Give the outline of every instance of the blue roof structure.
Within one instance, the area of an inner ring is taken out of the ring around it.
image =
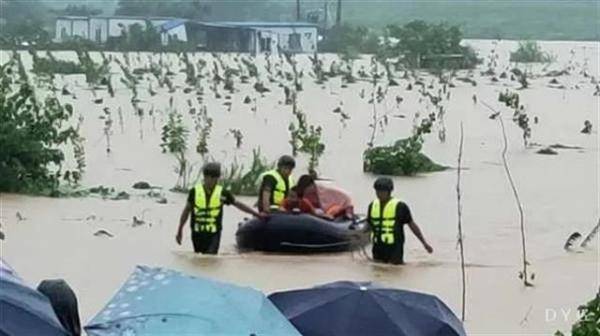
[[[174,20],[168,21],[164,23],[160,26],[161,30],[166,31],[170,30],[186,23],[188,21],[184,19],[176,19]]]

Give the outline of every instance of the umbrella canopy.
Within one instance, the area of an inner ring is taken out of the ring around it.
[[[432,336],[461,336],[466,335],[461,322],[444,303],[435,296],[403,290],[381,288],[370,283],[335,282],[330,284],[307,289],[274,293],[268,297],[304,336],[369,335],[377,336],[381,335]]]
[[[207,279],[190,276],[171,270],[138,266],[122,287],[103,310],[95,316],[85,329],[89,336],[99,336],[189,335],[225,335],[229,336],[300,335],[270,301],[259,291],[246,287],[241,287]]]
[[[58,320],[48,299],[41,293],[27,286],[18,276],[10,266],[0,259],[0,336],[14,336],[27,335],[50,336],[67,336],[68,334],[63,328]]]

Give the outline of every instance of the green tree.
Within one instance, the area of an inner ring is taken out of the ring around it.
[[[366,27],[347,24],[342,24],[342,25],[334,27],[328,31],[324,38],[319,44],[319,50],[325,52],[332,52],[356,56],[360,53],[375,53],[379,46],[379,38],[375,31],[371,30]]]
[[[510,61],[520,63],[546,63],[551,61],[552,59],[549,54],[543,51],[540,45],[535,41],[520,41],[517,50],[510,53]]]
[[[185,1],[177,0],[173,1],[133,0],[119,0],[115,14],[120,15],[154,16],[175,17],[194,19],[205,19],[209,17],[211,13],[211,6],[207,0],[207,2],[198,0],[190,1]]]
[[[581,318],[572,326],[571,333],[572,336],[600,336],[600,290],[594,298],[586,304],[578,307],[579,315]],[[557,331],[554,336],[564,336],[563,332]]]
[[[463,35],[459,27],[449,25],[445,23],[431,24],[421,20],[414,20],[402,26],[396,25],[391,25],[387,27],[388,36],[396,40],[395,45],[390,47],[396,55],[401,57],[406,66],[413,68],[471,68],[478,64],[478,60],[475,53],[471,48],[460,45]]]
[[[103,12],[101,9],[95,8],[85,5],[80,5],[70,4],[63,9],[57,10],[52,10],[51,12],[60,16],[92,16],[99,15]]]
[[[40,102],[36,96],[35,88],[30,85],[16,52],[10,61],[0,68],[0,191],[33,193],[40,194],[53,194],[57,191],[62,177],[66,176],[73,177],[77,182],[81,172],[62,172],[62,164],[65,158],[62,148],[70,143],[74,145],[80,139],[76,129],[67,125],[73,113],[72,105],[62,105],[55,96],[50,95]]]

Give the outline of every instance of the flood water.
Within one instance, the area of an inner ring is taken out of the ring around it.
[[[64,278],[77,292],[83,321],[88,321],[99,311],[137,265],[162,266],[260,289],[266,292],[314,285],[337,280],[374,281],[387,286],[437,294],[459,317],[461,308],[461,281],[457,238],[456,169],[395,179],[395,195],[406,202],[435,252],[429,256],[408,229],[405,250],[406,266],[377,266],[359,253],[299,256],[254,253],[240,254],[236,251],[234,232],[244,215],[232,207],[226,208],[220,254],[216,257],[193,255],[187,229],[183,246],[175,245],[174,236],[186,195],[168,191],[176,184],[175,158],[160,151],[160,131],[165,122],[170,96],[190,127],[189,158],[199,168],[202,159],[194,150],[196,140],[187,100],[198,109],[195,93],[183,94],[185,76],[175,55],[168,56],[179,87],[174,95],[152,83],[156,96],[147,94],[148,80],[142,81],[138,89],[145,112],[154,104],[155,118],[146,114],[141,123],[130,105],[131,92],[118,81],[122,74],[114,62],[112,80],[118,94],[112,99],[104,89],[95,93],[104,103],[96,105],[82,75],[56,77],[59,90],[66,82],[77,97],[60,96],[62,101],[73,103],[76,114],[84,117],[82,132],[86,139],[86,171],[82,183],[86,187],[102,185],[132,193],[131,200],[104,200],[96,196],[61,199],[2,194],[0,200],[2,228],[7,237],[1,244],[2,256],[32,285],[45,278]],[[472,335],[548,335],[559,329],[565,332],[576,319],[575,308],[595,296],[600,282],[600,248],[597,239],[586,249],[568,254],[562,246],[574,230],[586,235],[599,219],[599,140],[598,136],[600,101],[591,77],[600,78],[600,48],[598,42],[541,42],[544,49],[557,57],[550,66],[519,66],[538,75],[572,66],[571,74],[556,78],[564,88],[549,88],[550,76],[531,77],[529,89],[517,91],[531,119],[537,115],[539,123],[533,124],[531,142],[545,146],[558,143],[582,149],[558,149],[558,155],[539,155],[537,146],[524,147],[520,130],[512,121],[512,112],[498,102],[499,92],[520,87],[508,78],[495,82],[479,73],[488,67],[473,71],[477,86],[455,80],[448,99],[444,99],[446,142],[438,140],[438,122],[425,138],[424,152],[438,163],[456,168],[461,121],[464,129],[462,192],[467,280],[466,330]],[[304,89],[299,95],[299,105],[313,125],[322,125],[325,150],[318,171],[351,193],[359,213],[363,213],[374,196],[372,185],[375,176],[362,172],[362,155],[371,134],[371,84],[363,80],[342,89],[339,77],[319,86],[308,74],[311,65],[306,55],[299,57]],[[291,106],[284,105],[283,89],[264,79],[271,91],[262,97],[248,84],[235,83],[231,111],[205,86],[204,102],[214,122],[209,143],[210,155],[227,167],[234,160],[248,164],[256,147],[273,162],[281,154],[290,152],[288,125],[292,119]],[[411,133],[415,112],[426,115],[431,107],[421,101],[417,88],[406,90],[409,80],[398,79],[399,86],[389,88],[386,102],[377,108],[390,114],[389,122],[375,137],[375,145],[386,145]],[[518,211],[500,158],[503,144],[500,124],[482,102],[501,110],[509,141],[508,160],[524,209],[530,272],[535,273],[534,288],[525,288],[518,276],[522,261]],[[493,48],[499,56],[497,74],[509,68],[508,54],[517,47],[514,41],[468,41],[486,58]],[[130,186],[141,180],[161,188],[169,203],[161,204]],[[113,118],[111,154],[106,154],[102,108],[109,107]],[[237,150],[229,129],[243,130],[243,146]],[[147,54],[131,53],[133,69],[147,63]],[[339,105],[350,117],[344,126],[332,111]],[[433,77],[422,74],[426,85],[433,84],[432,94],[442,87]],[[586,119],[595,125],[591,135],[579,133]],[[306,171],[307,158],[300,155],[296,176]],[[255,113],[243,101],[246,96],[257,100]],[[58,58],[76,59],[75,52],[55,52]],[[212,56],[197,53],[192,59],[204,58],[212,70]],[[94,236],[99,228],[114,234],[113,238]],[[133,216],[143,219],[147,224],[133,227]],[[259,71],[264,77],[264,57],[258,57]],[[119,126],[117,110],[122,107],[123,129]],[[362,63],[369,70],[367,58],[354,64],[357,71]],[[324,64],[327,70],[334,55],[328,55]],[[232,62],[233,55],[222,55],[225,62]],[[29,54],[22,54],[25,63],[31,64]],[[247,204],[253,204],[253,198],[242,198]],[[404,101],[397,105],[395,97],[401,96]],[[2,52],[4,63],[8,53]]]

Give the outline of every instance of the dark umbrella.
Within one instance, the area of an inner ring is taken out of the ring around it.
[[[434,336],[461,336],[466,335],[461,322],[445,304],[435,296],[403,290],[383,288],[372,284],[342,281],[306,289],[274,293],[268,297],[304,336],[339,336],[366,335],[377,336],[381,335]]]
[[[67,336],[68,334],[63,328],[57,318],[47,298],[41,293],[27,286],[6,263],[0,259],[0,336],[18,336],[25,335],[48,336]]]

